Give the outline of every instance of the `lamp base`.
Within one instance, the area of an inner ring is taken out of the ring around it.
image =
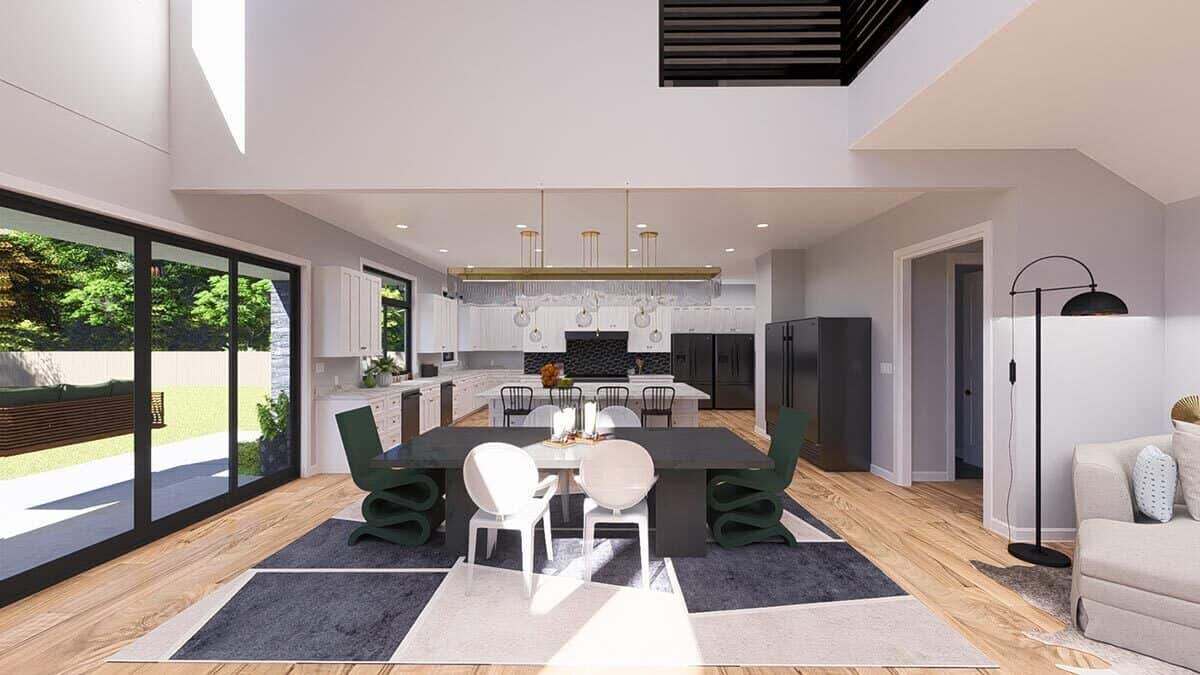
[[[1019,559],[1036,565],[1057,568],[1071,567],[1071,559],[1066,555],[1058,551],[1042,546],[1026,543],[1010,543],[1007,551],[1013,556]]]

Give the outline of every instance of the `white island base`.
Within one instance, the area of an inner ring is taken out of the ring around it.
[[[676,427],[699,427],[699,401],[711,399],[709,395],[692,386],[676,382],[668,385],[675,389],[675,398],[672,410],[672,425]],[[549,389],[526,382],[512,382],[485,390],[476,396],[486,402],[489,415],[489,426],[498,427],[505,426],[503,402],[499,393],[503,386],[527,386],[533,390],[533,408],[551,403]],[[605,386],[615,386],[629,388],[629,408],[640,415],[642,406],[642,389],[646,386],[663,386],[657,383],[651,384],[617,382],[589,382],[576,384],[583,392],[583,402],[595,399],[597,388]],[[667,418],[663,416],[653,416],[646,419],[646,427],[667,427]],[[523,426],[524,416],[511,416],[509,426]]]

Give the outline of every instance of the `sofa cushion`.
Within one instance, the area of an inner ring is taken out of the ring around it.
[[[1177,482],[1176,460],[1154,445],[1148,445],[1139,454],[1135,463],[1133,473],[1133,488],[1135,501],[1140,512],[1158,522],[1169,522],[1173,516]]]
[[[1200,436],[1177,429],[1174,434],[1172,443],[1178,467],[1179,478],[1184,500],[1193,519],[1200,521]]]
[[[112,386],[111,382],[105,382],[100,384],[88,385],[77,385],[65,384],[62,388],[62,400],[65,401],[90,399],[111,396]]]
[[[112,389],[110,394],[114,396],[127,395],[132,395],[134,392],[134,380],[120,380],[114,379],[110,381]]]
[[[17,407],[27,405],[57,402],[61,400],[62,388],[57,386],[23,387],[8,387],[0,388],[0,408]]]
[[[1200,604],[1200,522],[1194,521],[1180,508],[1171,522],[1159,524],[1141,524],[1099,519],[1088,519],[1079,526],[1076,561],[1080,574],[1131,587]]]

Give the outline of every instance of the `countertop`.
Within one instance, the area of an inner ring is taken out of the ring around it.
[[[642,382],[577,382],[573,385],[582,389],[584,397],[595,397],[597,387],[608,386],[617,386],[629,388],[631,400],[640,400],[643,388],[651,386],[672,386],[675,390],[675,399],[680,400],[707,400],[711,398],[708,394],[696,388],[686,384],[677,382],[648,381]],[[476,395],[485,399],[499,399],[501,388],[507,386],[530,386],[534,391],[534,399],[549,399],[549,393],[547,389],[540,386],[540,383],[532,384],[528,381],[519,381],[513,380],[485,390]]]
[[[423,378],[417,378],[396,382],[387,387],[367,388],[347,388],[327,391],[318,394],[318,399],[346,399],[361,400],[378,398],[432,386],[439,386],[443,383],[477,375],[484,375],[492,373],[502,373],[512,376],[517,372],[513,369],[504,369],[494,368],[488,369],[456,370],[442,373],[435,377]]]

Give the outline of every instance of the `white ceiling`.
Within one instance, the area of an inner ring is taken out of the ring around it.
[[[807,247],[923,194],[906,190],[816,189],[767,189],[759,190],[663,190],[630,192],[631,224],[643,223],[660,234],[658,265],[721,267],[726,281],[751,281],[754,274],[754,258],[769,250]],[[272,194],[273,198],[440,270],[448,266],[516,266],[521,263],[518,223],[536,229],[539,221],[538,192],[530,191],[455,192]],[[547,192],[545,199],[545,261],[548,265],[579,266],[582,262],[581,230],[600,230],[600,256],[602,266],[625,265],[625,200],[623,191],[596,190],[579,192]],[[634,227],[630,248],[640,248]],[[640,261],[639,253],[629,254],[634,265]],[[756,228],[757,223],[768,223],[768,228]]]
[[[1195,34],[1200,21],[1200,3],[1193,0],[1139,0],[1135,2],[1098,2],[1094,0],[1039,0],[999,31],[857,143],[855,149],[949,149],[1076,148],[1166,204],[1200,195],[1200,43]]]

